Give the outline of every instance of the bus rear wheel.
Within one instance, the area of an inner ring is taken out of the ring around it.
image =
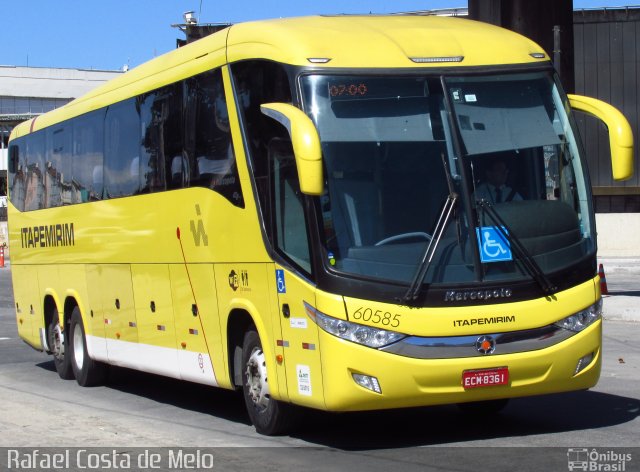
[[[243,379],[243,395],[249,416],[257,432],[266,435],[275,435],[284,434],[292,428],[294,423],[294,411],[292,406],[271,398],[265,357],[257,331],[251,329],[245,334],[242,353]]]
[[[78,384],[85,387],[103,384],[108,370],[105,364],[95,361],[89,357],[86,342],[86,337],[82,319],[79,308],[74,307],[71,318],[70,329],[70,354],[72,369]]]
[[[59,377],[65,380],[69,380],[74,378],[74,374],[71,365],[69,350],[69,342],[67,334],[60,323],[57,309],[54,308],[53,315],[50,323],[48,329],[49,347],[54,359],[54,364]]]

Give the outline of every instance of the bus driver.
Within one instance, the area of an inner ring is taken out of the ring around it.
[[[484,200],[493,204],[512,201],[523,201],[522,196],[514,189],[507,185],[507,179],[509,174],[509,170],[504,160],[496,159],[489,164],[485,171],[485,181],[476,187],[475,194],[476,201]]]

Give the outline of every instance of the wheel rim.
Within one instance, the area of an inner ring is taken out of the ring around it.
[[[82,369],[84,361],[84,340],[82,331],[79,325],[76,325],[74,329],[73,338],[73,356],[76,367],[80,370]]]
[[[55,358],[59,360],[63,360],[65,352],[64,347],[64,335],[61,329],[59,322],[56,322],[53,328],[52,333],[52,351]]]
[[[261,349],[256,346],[253,350],[247,362],[246,371],[248,395],[257,411],[264,411],[268,407],[270,396],[267,374],[265,355]]]

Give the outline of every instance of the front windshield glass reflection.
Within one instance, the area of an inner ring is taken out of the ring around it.
[[[463,159],[470,175],[474,202],[486,202],[478,207],[476,222],[484,279],[514,278],[522,273],[522,266],[511,252],[501,261],[501,255],[492,256],[501,249],[507,250],[515,237],[543,272],[550,273],[567,268],[595,250],[590,192],[574,131],[565,110],[570,107],[549,74],[538,73],[448,78],[446,82],[466,155]],[[498,225],[485,208],[489,204],[506,224],[509,235],[499,248],[502,239],[491,228]]]
[[[326,263],[335,270],[363,277],[409,283],[417,272],[449,194],[459,195],[424,278],[426,284],[442,284],[531,279],[534,272],[549,274],[565,269],[595,251],[588,184],[573,128],[565,111],[569,106],[548,72],[486,75],[484,76],[441,78],[307,75],[301,78],[304,108],[314,121],[321,137],[326,180],[325,193],[320,199]],[[514,239],[525,251],[511,251]],[[521,260],[530,256],[535,270]],[[491,218],[491,208],[502,221]],[[448,124],[453,116],[454,129]]]
[[[451,147],[450,132],[447,124],[441,82],[437,79],[406,77],[383,78],[360,77],[306,76],[302,80],[306,109],[315,121],[321,138],[326,175],[326,188],[321,203],[328,263],[336,270],[364,276],[407,283],[414,277],[417,264],[432,238],[434,229],[449,194],[449,188],[444,166],[451,166],[452,174],[457,177]],[[466,241],[467,231],[462,229],[461,208],[458,204],[440,242],[424,281],[431,283],[468,281],[474,278],[473,260]],[[460,182],[458,177],[450,183],[457,189]]]

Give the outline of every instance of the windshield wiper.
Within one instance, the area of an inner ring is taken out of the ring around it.
[[[537,283],[545,295],[549,295],[557,291],[558,287],[552,283],[529,252],[523,245],[513,231],[496,211],[490,203],[484,199],[477,202],[478,206],[487,213],[493,221],[496,229],[500,234],[504,241],[510,241],[512,249],[516,255],[521,261],[525,269]]]
[[[425,251],[422,256],[416,272],[407,291],[401,300],[405,302],[414,301],[418,298],[421,286],[440,242],[443,234],[447,226],[454,209],[458,196],[455,192],[451,192],[447,198],[440,214],[431,239]]]

